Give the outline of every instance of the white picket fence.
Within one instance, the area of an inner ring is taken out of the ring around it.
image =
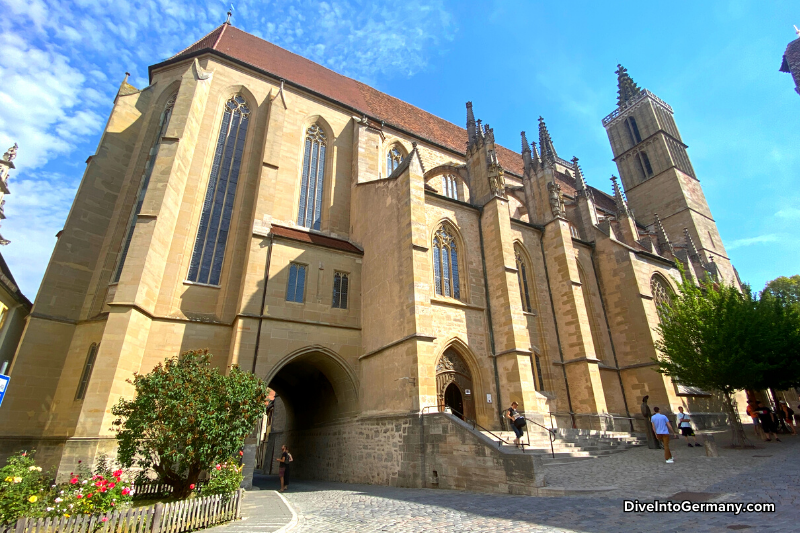
[[[5,531],[9,533],[180,533],[208,527],[220,523],[240,518],[243,489],[240,489],[228,496],[216,495],[167,503],[129,509],[104,515],[79,515],[67,518],[20,518],[15,525]],[[108,520],[103,522],[104,516]]]

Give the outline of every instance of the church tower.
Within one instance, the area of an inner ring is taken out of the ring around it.
[[[618,94],[617,109],[602,120],[607,132],[627,200],[637,222],[650,227],[655,224],[657,215],[667,235],[675,241],[687,234],[697,248],[702,269],[731,283],[737,284],[737,277],[728,257],[700,184],[687,154],[687,147],[680,135],[670,106],[648,90],[639,88],[622,65],[618,65]]]

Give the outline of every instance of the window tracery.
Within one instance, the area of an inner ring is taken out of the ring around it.
[[[522,307],[525,312],[533,312],[531,304],[530,293],[528,281],[528,268],[521,251],[515,247],[516,262]]]
[[[243,96],[238,93],[226,102],[199,226],[188,275],[189,281],[205,284],[218,285],[230,226],[247,130],[251,113]]]
[[[435,294],[460,299],[461,295],[459,273],[459,261],[456,241],[451,231],[444,223],[434,234],[433,245]]]
[[[404,156],[396,146],[390,149],[387,154],[387,176],[391,175],[402,162],[404,161]]]
[[[319,125],[315,124],[308,128],[306,132],[302,176],[297,224],[301,226],[316,230],[320,230],[321,214],[321,208],[323,195],[325,164],[327,141],[326,135]]]
[[[452,175],[446,174],[442,176],[442,194],[447,197],[454,199],[459,200],[459,197],[457,187],[457,178]]]
[[[671,306],[671,290],[663,279],[661,279],[658,275],[654,275],[651,280],[651,291],[654,303],[660,320],[663,320],[666,310]]]

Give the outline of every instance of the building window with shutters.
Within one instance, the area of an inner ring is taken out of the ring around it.
[[[323,198],[324,177],[326,156],[327,139],[325,133],[318,125],[314,124],[306,130],[302,175],[297,222],[300,226],[320,231],[321,221],[321,209]]]
[[[307,265],[296,263],[290,263],[288,283],[287,286],[286,301],[292,302],[303,303],[306,280]]]
[[[226,102],[202,211],[199,227],[191,259],[188,276],[188,281],[210,285],[219,285],[222,267],[231,220],[248,125],[251,113],[243,96],[235,95]]]
[[[347,309],[348,304],[348,300],[349,278],[347,273],[337,272],[334,275],[333,295],[332,308]]]
[[[140,213],[152,173],[154,164],[159,151],[161,141],[166,132],[176,99],[177,93],[168,100],[168,101],[160,117],[157,134],[149,153],[132,213],[130,217],[125,235],[123,240],[117,265],[111,282],[118,282],[120,278],[125,261],[139,214]]]
[[[99,347],[99,344],[92,344],[89,349],[82,374],[79,383],[75,398],[75,400],[84,400],[93,369],[95,365],[97,352]]]
[[[435,293],[437,295],[460,299],[461,295],[458,250],[454,231],[443,223],[434,234],[433,245],[433,258]]]

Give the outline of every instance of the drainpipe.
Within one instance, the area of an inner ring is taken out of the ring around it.
[[[571,399],[570,391],[563,354],[558,327],[558,322],[555,310],[551,287],[550,285],[549,276],[545,255],[545,251],[543,241],[544,231],[541,232],[540,243],[542,256],[548,288],[548,293],[550,301],[554,322],[557,342],[561,365],[566,388],[566,392],[571,420],[573,429],[576,427],[574,414]]]
[[[505,422],[503,416],[503,409],[501,399],[500,384],[497,364],[495,342],[494,337],[488,279],[485,257],[484,242],[482,228],[483,205],[479,209],[479,233],[481,256],[485,293],[490,347],[493,365],[496,389],[498,415],[501,427],[505,427]]]
[[[601,305],[606,325],[615,365],[626,414],[629,420],[631,433],[634,433],[634,425],[629,410],[618,361],[616,353],[612,334],[604,300],[603,291],[600,285],[601,280],[600,279],[596,265],[595,258],[595,252],[596,248],[594,244],[592,246],[592,251],[590,256],[595,278],[598,282],[598,286]]]
[[[262,300],[260,309],[259,318],[252,369],[252,373],[255,374],[259,348],[261,332],[267,292],[268,276],[271,262],[271,258],[274,241],[274,233],[270,232],[270,240],[264,274],[264,285],[262,293]]]

